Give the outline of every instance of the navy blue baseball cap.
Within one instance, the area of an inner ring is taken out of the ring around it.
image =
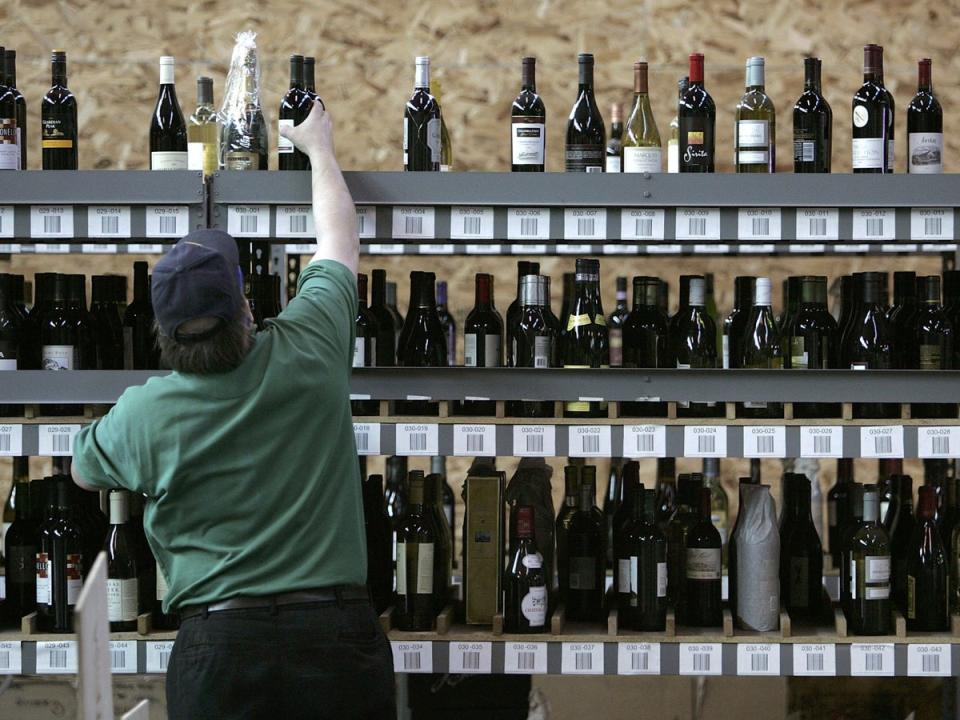
[[[179,340],[198,341],[212,336],[226,323],[236,318],[244,302],[243,279],[239,266],[239,256],[236,240],[226,232],[214,229],[202,229],[190,233],[181,239],[155,266],[152,277],[152,298],[155,316],[162,335]],[[202,318],[214,318],[220,321],[213,328],[198,334],[178,335],[177,331],[185,322]]]

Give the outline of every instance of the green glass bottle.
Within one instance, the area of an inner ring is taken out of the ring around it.
[[[848,618],[852,633],[860,635],[881,635],[890,633],[892,604],[891,599],[891,555],[889,539],[879,520],[879,499],[876,485],[863,488],[863,521],[851,540],[850,588],[851,594],[850,613]]]
[[[776,146],[775,135],[775,110],[773,102],[765,92],[764,57],[749,57],[746,62],[746,91],[736,107],[734,144],[735,156],[734,160],[737,173],[774,173],[776,168],[775,153]]]

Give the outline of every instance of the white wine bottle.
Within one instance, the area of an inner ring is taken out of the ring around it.
[[[668,155],[667,159],[668,169],[668,173],[679,173],[679,123],[678,114],[675,114],[670,123],[670,136],[668,142]],[[688,76],[683,76],[678,83],[678,99],[683,96],[688,87],[689,81]]]
[[[648,64],[644,61],[639,61],[634,64],[634,103],[627,121],[623,142],[623,172],[628,173],[648,172],[657,173],[662,172],[662,155],[661,140],[651,106],[648,91]]]
[[[220,134],[219,117],[214,107],[213,80],[208,77],[199,77],[197,81],[197,106],[190,118],[187,129],[188,141],[188,170],[203,170],[205,177],[216,173],[219,168],[219,148]]]
[[[736,107],[735,138],[734,142],[736,173],[775,173],[775,111],[774,104],[765,92],[764,61],[763,57],[750,57],[746,63],[746,91]]]

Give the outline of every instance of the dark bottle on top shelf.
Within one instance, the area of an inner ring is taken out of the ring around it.
[[[39,539],[37,526],[32,516],[31,505],[42,502],[40,497],[31,498],[28,461],[27,457],[14,457],[13,462],[14,496],[15,518],[4,535],[4,553],[6,593],[3,605],[4,615],[9,624],[18,626],[22,617],[36,611],[36,561]]]
[[[854,278],[860,301],[843,336],[841,353],[843,366],[855,370],[878,369],[893,369],[896,350],[895,335],[882,305],[880,273],[861,273]],[[854,404],[854,418],[885,417],[899,417],[899,406],[894,404],[870,403]]]
[[[831,173],[832,139],[832,109],[821,91],[821,58],[808,57],[804,59],[804,91],[794,105],[793,114],[794,142],[794,173]]]
[[[154,315],[150,294],[148,263],[144,261],[134,262],[134,285],[133,300],[127,308],[124,317],[124,369],[131,370],[155,369],[159,368],[159,349],[157,345]]]
[[[405,108],[403,140],[404,170],[411,171],[440,171],[441,157],[441,109],[430,91],[430,57],[417,57],[414,91]]]
[[[425,479],[421,471],[411,471],[409,479],[409,503],[406,514],[397,529],[397,570],[396,583],[398,628],[410,631],[428,631],[433,629],[437,611],[435,593],[441,589],[435,587],[435,556],[439,533],[433,513],[426,500]]]
[[[669,333],[673,366],[679,369],[717,368],[717,334],[714,322],[705,309],[705,279],[701,276],[681,276],[681,305],[671,320]],[[707,403],[679,402],[678,407],[678,415],[685,417],[711,417],[723,412],[723,406],[713,402]],[[683,294],[685,284],[688,289],[685,298]]]
[[[811,512],[811,487],[809,479],[804,474],[788,474],[784,476],[786,501],[781,529],[781,602],[794,617],[819,618],[821,609],[823,562],[823,551],[820,538],[814,525]]]
[[[139,570],[137,561],[136,538],[130,519],[128,490],[110,490],[109,496],[110,510],[110,527],[105,547],[107,559],[107,605],[110,628],[112,632],[136,631],[139,610]]]
[[[290,56],[290,87],[281,100],[279,111],[279,128],[286,126],[292,127],[302,123],[308,116],[313,106],[313,99],[304,88],[304,60],[303,56],[295,54]],[[310,161],[306,154],[294,147],[293,143],[282,136],[278,131],[278,169],[282,171],[305,170],[310,170]]]
[[[536,58],[525,56],[522,60],[522,74],[521,91],[511,106],[511,171],[516,172],[543,172],[545,168],[545,158],[546,136],[545,132],[546,114],[544,103],[536,89]]]
[[[633,307],[623,322],[623,366],[638,368],[670,368],[669,318],[659,305],[660,281],[657,277],[633,277]],[[620,402],[620,416],[658,417],[666,415],[667,407],[665,402]]]
[[[54,50],[52,54],[52,86],[45,95],[41,104],[42,154],[42,169],[47,170],[78,170],[78,138],[77,105],[76,99],[67,87],[66,55],[64,51]]]
[[[17,86],[16,59],[16,51],[11,49],[5,49],[6,80],[0,83],[6,85],[13,97],[16,107],[16,125],[20,133],[20,169],[24,170],[28,169],[27,160],[29,137],[27,119],[27,109],[25,97]]]
[[[515,368],[514,359],[514,345],[516,341],[516,331],[522,304],[521,291],[522,282],[525,275],[539,275],[539,263],[521,260],[517,264],[517,287],[516,296],[509,306],[504,317],[506,338],[506,366]]]
[[[657,526],[655,517],[657,504],[656,491],[644,490],[642,485],[637,483],[633,500],[630,505],[630,517],[620,530],[616,552],[619,567],[618,606],[618,615],[626,628],[637,631],[663,631],[665,627],[667,604],[667,540],[662,530]]]
[[[40,528],[40,542],[36,560],[37,624],[41,632],[56,633],[73,633],[73,613],[81,588],[85,570],[83,552],[83,540],[80,527],[71,504],[71,477],[59,474],[55,479],[55,500],[52,513]]]
[[[520,291],[520,306],[515,325],[510,333],[512,337],[511,367],[545,368],[556,367],[559,341],[559,329],[549,311],[548,280],[544,275],[523,275]],[[506,410],[509,415],[525,417],[553,417],[553,405],[552,401],[521,400],[507,401]]]
[[[567,125],[565,153],[565,171],[570,172],[579,172],[594,173],[604,172],[606,149],[606,135],[605,126],[594,95],[594,55],[582,52],[578,57],[579,69],[579,84],[576,100],[570,113]]]
[[[175,62],[173,57],[165,56],[160,58],[160,85],[158,97],[151,121],[150,132],[150,170],[188,170],[188,148],[187,127],[176,95],[174,73]]]
[[[754,301],[747,318],[743,340],[740,367],[751,369],[782,369],[783,365],[781,334],[772,310],[771,285],[770,278],[756,278],[755,285]],[[737,416],[752,418],[769,418],[782,417],[783,409],[782,403],[768,403],[764,401],[749,401],[737,404]]]
[[[457,357],[456,353],[457,343],[457,339],[456,324],[448,308],[448,287],[446,281],[437,281],[437,313],[446,340],[447,350],[447,358],[448,366],[454,367],[457,363]]]
[[[367,581],[376,613],[381,613],[391,604],[393,584],[392,536],[393,532],[392,524],[386,512],[382,475],[375,474],[367,477],[363,483],[363,497],[365,532],[367,551]]]
[[[937,498],[932,487],[922,485],[919,489],[918,502],[918,521],[910,539],[906,555],[906,609],[904,613],[908,632],[938,632],[949,630],[948,573],[945,545],[934,519]]]
[[[548,591],[543,565],[543,558],[537,548],[534,530],[535,507],[524,505],[517,505],[510,516],[515,526],[515,542],[510,552],[504,579],[504,631],[512,633],[536,633],[545,631],[548,606]]]
[[[795,314],[788,318],[783,330],[784,340],[784,366],[789,369],[827,369],[839,367],[840,338],[837,323],[827,310],[827,278],[822,276],[800,276],[799,303]],[[832,403],[794,403],[794,417],[832,417],[839,413],[840,405]]]
[[[566,540],[568,557],[567,566],[567,586],[562,588],[566,604],[566,617],[571,620],[595,621],[600,619],[605,588],[606,548],[602,517],[595,510],[596,486],[595,469],[588,466],[583,468],[579,491],[577,508],[570,520]]]
[[[623,367],[623,324],[629,312],[627,305],[627,277],[616,277],[616,283],[615,300],[616,304],[608,319],[610,367]]]
[[[95,367],[102,370],[116,370],[124,368],[123,324],[114,296],[117,276],[103,275],[92,277],[92,298],[91,311],[96,339],[97,362]]]
[[[684,562],[685,602],[679,606],[683,611],[679,620],[682,624],[699,627],[713,627],[722,625],[722,581],[721,536],[711,521],[711,494],[709,488],[701,488],[699,495],[699,520],[689,529],[684,545]]]
[[[853,633],[860,635],[880,635],[889,634],[892,608],[891,597],[891,560],[889,539],[885,531],[878,521],[879,504],[876,486],[868,486],[863,488],[863,522],[851,538],[850,569],[851,611],[848,618]]]
[[[892,488],[892,497],[882,524],[889,537],[892,567],[892,578],[891,582],[893,599],[899,609],[905,611],[907,600],[907,571],[908,553],[916,524],[913,511],[913,483],[910,475],[896,474],[889,478],[888,482]]]
[[[734,307],[723,323],[722,367],[726,369],[740,367],[742,352],[742,346],[746,331],[746,324],[754,301],[756,278],[752,276],[737,276],[735,280],[734,297]]]
[[[852,103],[852,131],[853,135],[852,166],[854,173],[892,173],[893,108],[889,94],[883,84],[883,48],[874,44],[864,46],[864,83],[854,95]]]
[[[714,172],[715,156],[715,130],[716,110],[714,101],[704,87],[704,54],[696,53],[690,55],[689,83],[685,91],[680,94],[678,115],[679,173],[691,172],[710,173]]]
[[[396,365],[396,334],[393,317],[386,305],[386,271],[381,269],[372,270],[371,299],[369,310],[376,320],[377,333],[376,346],[376,367],[388,367]]]
[[[609,336],[601,301],[599,282],[599,260],[577,258],[574,294],[570,305],[569,316],[561,335],[560,354],[563,368],[600,368],[609,366]],[[572,401],[565,404],[565,417],[607,417],[606,402]]]
[[[907,173],[934,174],[943,172],[943,124],[942,109],[933,91],[932,84],[932,60],[925,58],[918,62],[918,91],[909,104],[907,111]]]

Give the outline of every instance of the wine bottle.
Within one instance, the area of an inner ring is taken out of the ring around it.
[[[626,124],[622,145],[623,157],[623,173],[658,173],[662,172],[661,141],[650,102],[648,87],[648,64],[642,60],[634,63],[634,102]]]
[[[620,570],[619,616],[627,629],[638,631],[663,631],[665,627],[667,607],[667,539],[655,522],[657,500],[655,490],[646,490],[637,482],[636,495],[630,506],[631,517],[622,531],[617,553]]]
[[[890,589],[891,565],[890,547],[888,536],[878,521],[879,505],[876,486],[866,486],[863,492],[863,521],[851,540],[850,590],[851,594],[851,611],[849,619],[852,632],[859,635],[879,635],[888,634],[890,629],[891,609]]]
[[[903,474],[903,460],[899,458],[884,458],[878,460],[878,479],[877,483],[879,508],[879,520],[882,524],[886,521],[894,494],[893,479],[897,476]]]
[[[606,140],[605,126],[594,96],[594,55],[585,53],[578,55],[579,71],[579,83],[576,100],[570,113],[567,126],[565,153],[565,171],[570,172],[585,172],[590,173],[603,172]]]
[[[527,274],[522,277],[520,292],[521,303],[515,326],[511,332],[513,349],[510,353],[512,360],[509,366],[516,367],[547,368],[557,366],[559,327],[546,313],[549,302],[547,295],[547,277]],[[521,400],[508,401],[506,409],[509,415],[524,417],[552,417],[553,403],[549,401]]]
[[[730,519],[729,499],[722,485],[720,477],[720,462],[718,458],[704,458],[702,466],[703,486],[710,490],[711,496],[711,521],[721,537],[723,567],[727,566],[727,546],[729,537]]]
[[[698,473],[691,474],[680,474],[677,479],[676,509],[665,530],[668,542],[668,599],[676,606],[678,614],[681,614],[681,608],[687,601],[685,578],[686,544],[687,537],[691,529],[698,521],[699,516],[700,492],[703,487],[702,475]]]
[[[606,155],[605,172],[619,173],[622,172],[623,136],[624,130],[622,114],[622,105],[619,103],[613,103],[611,110],[611,125],[610,136],[606,148]]]
[[[580,476],[580,467],[573,465],[567,465],[564,469],[564,499],[555,522],[555,532],[558,586],[563,595],[569,584],[569,561],[570,557],[567,539],[571,520],[576,511],[579,500]]]
[[[678,111],[678,134],[679,172],[714,172],[715,156],[715,128],[716,110],[714,101],[704,87],[704,57],[701,53],[690,54],[689,84],[680,97]]]
[[[603,502],[601,510],[603,520],[605,540],[606,567],[613,569],[614,577],[614,586],[617,587],[617,570],[614,558],[614,547],[615,517],[620,509],[624,494],[624,479],[623,475],[625,462],[623,458],[611,457],[607,486],[603,498]]]
[[[26,169],[22,162],[22,152],[21,145],[26,143],[25,133],[19,124],[17,97],[15,90],[8,85],[5,66],[6,60],[6,50],[0,46],[0,170],[15,170]]]
[[[814,525],[811,512],[811,483],[804,474],[787,473],[784,477],[786,502],[780,540],[781,552],[781,599],[791,616],[814,620],[819,618],[821,610],[823,563],[823,551],[820,538]]]
[[[395,366],[396,362],[396,335],[394,327],[394,319],[386,305],[386,271],[381,269],[373,269],[372,276],[370,311],[376,321],[377,332],[376,351],[376,366],[381,367]]]
[[[430,462],[432,474],[439,476],[439,489],[437,489],[438,506],[441,512],[446,527],[450,529],[450,537],[451,567],[457,567],[456,538],[454,531],[455,525],[455,514],[456,500],[452,489],[447,480],[446,461],[446,456],[432,456]]]
[[[405,108],[404,125],[404,169],[408,171],[439,171],[441,163],[441,111],[435,99],[430,92],[430,59],[426,57],[417,57],[414,91]]]
[[[690,528],[684,544],[686,601],[680,606],[683,610],[680,622],[685,625],[699,627],[714,627],[722,625],[722,590],[721,537],[711,522],[711,496],[708,487],[700,489],[698,522]]]
[[[234,49],[227,81],[224,103],[221,110],[221,167],[227,170],[244,171],[267,170],[269,141],[267,124],[263,115],[260,96],[260,66],[253,33],[242,33]]]
[[[295,54],[290,56],[290,87],[281,100],[279,111],[278,144],[278,170],[310,170],[310,161],[306,154],[296,148],[292,142],[279,133],[279,129],[285,126],[292,127],[298,125],[304,121],[312,109],[313,103],[312,99],[304,88],[303,56]]]
[[[777,530],[775,505],[768,486],[755,483],[749,477],[740,479],[739,484],[741,502],[736,524],[732,533],[729,548],[729,589],[730,605],[738,628],[762,632],[776,630],[779,624],[779,612],[781,604],[780,579],[780,542]]]
[[[735,280],[734,299],[734,306],[731,312],[725,319],[723,325],[722,356],[722,365],[724,369],[740,367],[747,322],[754,301],[756,278],[752,276],[737,276]]]
[[[58,475],[55,479],[55,492],[52,513],[39,530],[39,547],[36,559],[37,623],[40,631],[54,633],[68,633],[73,631],[73,612],[81,589],[84,571],[83,540],[79,524],[75,520],[70,501],[72,481],[68,475]]]
[[[16,127],[19,132],[20,160],[20,169],[27,170],[27,150],[29,142],[26,99],[17,86],[16,59],[16,51],[11,49],[5,49],[6,81],[0,81],[0,85],[5,84],[12,95],[16,106]]]
[[[95,369],[97,364],[96,333],[92,317],[87,309],[85,284],[86,280],[85,275],[75,274],[67,275],[67,312],[69,320],[75,327],[79,344],[78,348],[79,356],[77,369]]]
[[[609,335],[601,302],[599,286],[599,260],[577,258],[576,264],[575,289],[569,312],[569,317],[561,335],[560,352],[562,365],[566,368],[600,368],[609,366]],[[607,417],[607,403],[573,401],[565,403],[565,417]]]
[[[434,557],[439,535],[432,509],[426,503],[425,479],[422,471],[410,471],[409,482],[409,503],[406,514],[397,529],[397,572],[396,583],[398,628],[414,631],[428,631],[433,629],[436,613],[435,584]]]
[[[42,370],[69,370],[80,369],[80,343],[77,328],[70,318],[67,307],[68,276],[56,273],[53,280],[48,306],[41,321]]]
[[[913,510],[913,483],[910,475],[895,474],[889,480],[892,490],[892,498],[886,514],[883,519],[883,526],[890,540],[892,571],[892,597],[898,608],[905,613],[907,604],[907,565],[912,539],[916,525]]]
[[[453,152],[452,143],[446,123],[446,118],[442,108],[442,83],[438,80],[432,78],[431,83],[430,91],[434,98],[440,113],[441,156],[440,167],[440,172],[449,172],[453,170]]]
[[[906,333],[900,333],[899,338],[910,348],[906,367],[923,370],[949,370],[955,368],[956,338],[956,329],[941,304],[940,295],[940,276],[925,276],[917,279],[916,285],[920,298],[920,303],[909,327]],[[949,418],[955,414],[955,408],[948,404],[936,403],[911,404],[911,417],[922,418]]]
[[[831,173],[832,139],[832,109],[822,93],[821,84],[821,58],[808,57],[804,59],[804,90],[795,104],[793,111],[794,153],[794,173]]]
[[[886,89],[883,84],[882,50],[880,46],[870,44],[864,47],[864,82],[853,98],[853,134],[852,165],[854,173],[887,173],[892,169],[892,161],[889,156],[889,150],[892,140],[893,112]]]
[[[435,614],[439,614],[447,604],[452,578],[453,536],[453,530],[447,519],[443,505],[443,486],[445,482],[442,474],[432,472],[426,476],[424,485],[425,489],[424,500],[425,506],[432,514],[435,527],[437,531],[434,552],[434,592]]]
[[[447,363],[447,345],[436,309],[435,298],[435,275],[431,272],[412,271],[410,285],[411,290],[409,308],[398,340],[397,353],[397,365],[405,367],[445,367]],[[436,402],[415,400],[413,401],[397,401],[395,405],[397,413],[413,415],[424,414],[437,415],[438,407]]]
[[[595,621],[600,618],[605,587],[605,540],[602,517],[595,511],[596,485],[594,468],[592,474],[585,471],[592,469],[588,466],[583,468],[576,511],[570,519],[566,535],[568,558],[568,583],[565,589],[566,615],[570,620]]]
[[[639,465],[636,461],[623,461],[619,459],[611,462],[611,471],[605,503],[604,512],[608,518],[611,535],[614,561],[612,565],[614,581],[613,586],[618,593],[626,592],[623,588],[628,587],[629,569],[628,567],[625,581],[621,561],[624,557],[617,554],[617,549],[621,544],[624,530],[633,519],[634,505],[638,503],[642,504],[642,494],[643,486],[640,482]],[[613,514],[608,516],[607,511],[614,505]],[[628,598],[619,598],[623,601]]]
[[[316,62],[314,57],[310,56],[304,56],[304,91],[309,96],[311,101],[320,99],[316,92],[315,83],[315,66]],[[323,104],[321,99],[321,106]]]
[[[14,276],[9,274],[0,274],[0,372],[11,370],[26,369],[27,365],[21,357],[24,348],[20,347],[24,344],[23,322],[16,308],[14,294]],[[23,414],[23,405],[1,404],[0,409],[0,417],[19,416]]]
[[[367,581],[375,611],[380,614],[392,603],[393,573],[392,543],[393,527],[386,510],[382,475],[375,474],[367,477],[363,482],[363,502],[367,560]]]
[[[907,630],[913,632],[936,632],[949,630],[947,558],[943,541],[934,519],[936,507],[936,497],[933,487],[921,486],[918,495],[918,522],[911,536],[906,553],[906,615]]]
[[[775,150],[775,111],[774,104],[765,91],[765,65],[763,57],[751,57],[746,60],[746,91],[737,105],[735,115],[735,133],[734,140],[736,173],[772,173],[776,171]]]
[[[190,118],[187,129],[188,170],[202,170],[206,177],[218,172],[220,154],[219,150],[220,134],[219,117],[214,105],[213,80],[208,77],[199,77],[197,81],[197,106]]]
[[[495,307],[493,298],[494,280],[492,275],[478,272],[475,276],[475,306],[466,318],[464,329],[465,367],[501,367],[503,363],[502,343],[503,333],[503,320]]]
[[[840,570],[840,600],[843,611],[848,617],[852,614],[853,594],[852,584],[855,579],[852,573],[855,568],[852,557],[853,547],[853,538],[863,522],[863,509],[864,487],[861,483],[850,482],[848,492],[849,499],[847,516],[841,523],[839,532],[841,557]]]
[[[4,558],[6,593],[3,606],[5,619],[11,624],[19,625],[21,618],[36,610],[36,558],[39,540],[37,527],[31,513],[32,502],[41,503],[41,497],[31,498],[28,457],[13,457],[14,490],[13,494],[15,517],[4,533]]]
[[[516,332],[522,304],[521,289],[523,278],[528,275],[537,275],[539,271],[539,263],[522,260],[517,263],[517,286],[516,296],[508,307],[505,316],[506,348],[506,365],[514,368],[514,346],[516,342]]]
[[[918,298],[917,294],[918,284],[916,273],[912,271],[894,271],[894,300],[889,313],[888,318],[896,333],[901,336],[903,340],[907,340],[913,329],[915,324],[916,315],[918,311]]]
[[[91,314],[96,340],[96,350],[97,354],[96,369],[111,370],[123,369],[123,357],[124,353],[122,320],[113,297],[116,276],[100,275],[92,277],[92,295]]]
[[[607,320],[609,343],[610,367],[623,367],[623,325],[628,312],[626,304],[627,296],[627,277],[616,277],[616,284],[615,299],[616,305]]]
[[[78,142],[77,103],[74,96],[67,87],[66,62],[66,52],[55,49],[52,54],[52,86],[45,95],[41,104],[42,152],[42,169],[47,170],[76,170],[78,166]]]
[[[670,125],[670,138],[668,142],[668,173],[679,173],[679,111],[672,119]],[[689,76],[683,76],[678,83],[678,109],[679,107],[679,99],[682,98],[689,86]]]
[[[826,369],[840,367],[839,356],[840,347],[837,323],[827,310],[827,278],[820,276],[803,276],[798,278],[800,284],[797,310],[785,321],[783,337],[784,366],[790,369]],[[839,405],[834,403],[794,403],[794,416],[799,418],[830,417],[839,414]]]
[[[935,174],[943,172],[943,123],[941,106],[932,89],[932,61],[926,58],[919,61],[919,74],[918,91],[909,104],[907,111],[908,146],[907,151],[907,173]]]
[[[453,317],[448,308],[448,300],[447,283],[444,281],[437,281],[437,313],[444,336],[446,340],[447,354],[447,362],[448,366],[455,366],[457,362],[456,349],[457,345],[456,338],[456,324]]]
[[[176,94],[174,74],[175,58],[168,56],[160,57],[160,87],[157,101],[151,122],[150,133],[150,170],[188,170],[188,144],[187,129]]]
[[[564,273],[563,278],[561,306],[561,312],[559,317],[561,333],[567,326],[570,318],[576,287],[575,281],[576,273]]]
[[[669,318],[659,305],[660,280],[655,277],[638,276],[633,278],[633,306],[623,323],[623,366],[639,368],[670,368]],[[621,402],[620,407],[621,416],[655,417],[666,415],[667,403],[655,402]]]
[[[398,339],[403,327],[404,319],[398,308],[397,301],[397,284],[394,282],[386,282],[385,302],[386,307],[393,319],[395,333]]]
[[[367,306],[367,276],[360,272],[357,276],[358,298],[358,311],[356,322],[355,342],[352,367],[375,367],[377,354],[376,347],[379,331],[376,318]]]
[[[742,345],[740,367],[751,369],[782,369],[783,365],[782,341],[771,306],[771,282],[769,278],[760,277],[755,280],[754,302],[747,319]],[[763,401],[747,401],[737,404],[738,417],[761,418],[782,417],[783,407],[782,403],[770,403]]]
[[[704,368],[717,367],[716,326],[705,310],[705,282],[703,276],[681,276],[681,297],[683,297],[683,285],[688,287],[685,300],[670,321],[669,336],[671,347],[672,365],[679,369]],[[678,404],[678,413],[686,417],[694,416],[704,417],[717,413],[716,403],[683,403]]]
[[[129,523],[129,506],[128,491],[122,490],[111,490],[109,495],[110,505],[110,528],[105,548],[107,559],[107,607],[111,631],[118,632],[135,631],[137,626],[138,606],[138,573],[135,538]]]
[[[662,528],[666,528],[677,510],[676,462],[675,458],[669,457],[657,458],[657,478],[656,482],[657,506],[656,523]]]
[[[546,113],[543,101],[536,89],[536,57],[523,57],[522,62],[522,72],[521,89],[511,108],[511,168],[513,172],[543,172],[545,168],[546,124]]]
[[[827,504],[828,510],[828,541],[832,564],[836,568],[841,567],[841,531],[850,516],[850,490],[853,483],[853,460],[841,458],[837,460],[837,479],[833,488],[829,491]]]
[[[515,544],[511,549],[504,580],[504,628],[507,633],[535,633],[544,631],[548,607],[548,591],[543,565],[543,558],[537,548],[534,530],[535,507],[524,505],[516,505],[511,515],[515,525]]]
[[[854,370],[877,369],[892,369],[896,350],[895,337],[881,302],[881,273],[863,273],[854,277],[860,300],[842,339],[842,361],[844,366]],[[854,418],[877,417],[899,417],[899,406],[893,404],[866,403],[854,405]]]
[[[124,369],[131,370],[154,369],[159,368],[159,350],[157,344],[153,309],[149,294],[148,262],[143,261],[134,262],[134,287],[133,300],[127,308],[124,317]]]

